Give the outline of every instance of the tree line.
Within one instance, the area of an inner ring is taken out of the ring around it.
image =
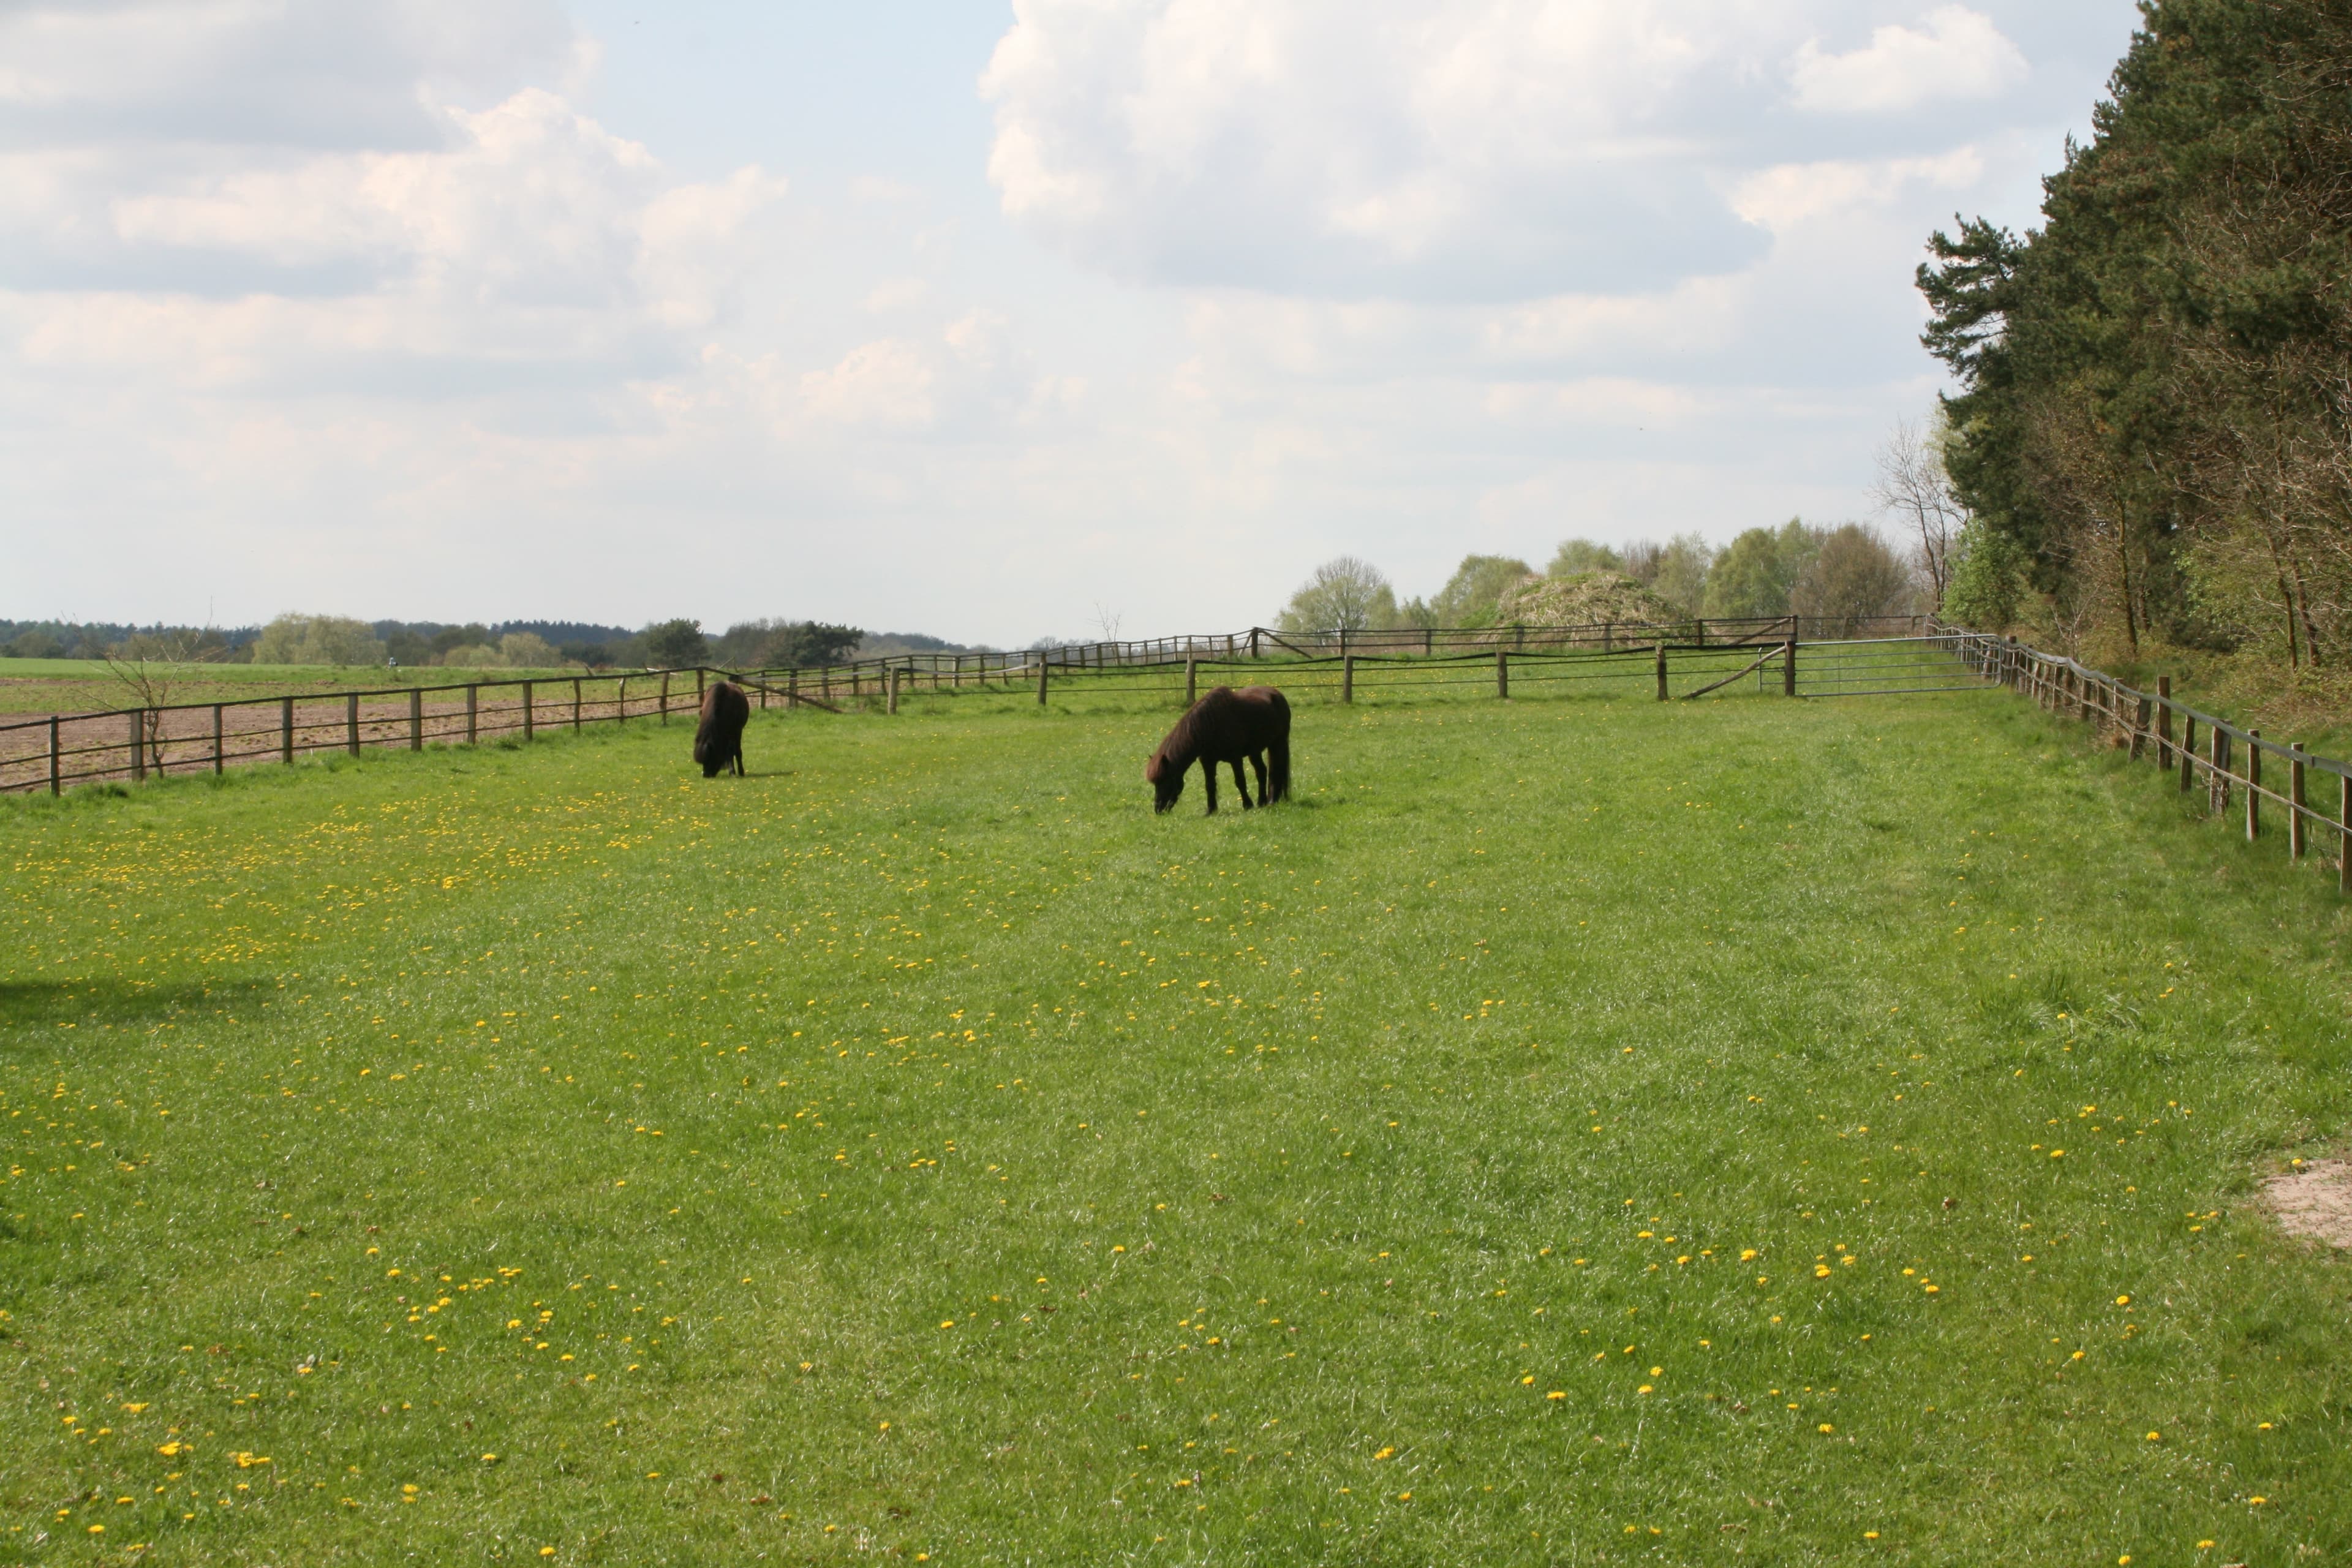
[[[730,668],[823,666],[855,658],[908,651],[971,652],[970,647],[916,633],[873,634],[855,626],[812,620],[765,618],[736,622],[719,633],[706,632],[699,620],[685,616],[656,621],[636,629],[577,622],[511,621],[498,624],[377,621],[323,615],[287,614],[257,627],[230,628],[45,621],[0,623],[0,658],[104,660],[119,664],[223,664],[454,668],[672,668],[710,663]]]
[[[2150,643],[2246,654],[2289,668],[2343,665],[2352,645],[2352,5],[2344,0],[2150,0],[2084,144],[2069,144],[2063,168],[2045,180],[2041,226],[2020,237],[1979,216],[1934,235],[1917,281],[1933,315],[1923,342],[1955,376],[1939,450],[1953,500],[1969,516],[1955,550],[1944,607],[1954,617],[1997,629],[2019,624],[2104,657],[2131,657]]]
[[[1917,544],[1901,551],[1873,527],[1853,522],[1824,527],[1793,518],[1780,526],[1750,528],[1719,549],[1695,532],[1615,547],[1578,537],[1564,541],[1541,573],[1519,557],[1468,554],[1435,595],[1400,601],[1389,578],[1370,563],[1349,554],[1326,563],[1293,593],[1276,623],[1284,630],[1312,631],[1680,621],[1696,617],[1776,616],[1793,613],[1848,626],[1932,606],[1931,552]]]

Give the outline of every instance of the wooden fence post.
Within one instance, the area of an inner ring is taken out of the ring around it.
[[[576,732],[583,728],[583,686],[580,678],[573,678],[572,682],[572,727]],[[764,690],[762,696],[762,705],[764,708]]]
[[[669,689],[670,685],[670,672],[666,670],[661,673],[660,700],[660,721],[664,725],[668,722],[670,705]]]
[[[2158,762],[2161,769],[2168,770],[2173,766],[2171,710],[2169,703],[2170,692],[2170,679],[2168,675],[2159,675],[2158,679],[2158,707],[2156,717]]]
[[[521,689],[522,719],[523,737],[527,742],[534,739],[534,683],[529,679],[520,682]]]
[[[466,688],[466,739],[468,745],[477,744],[478,731],[478,684],[468,683]]]
[[[2148,737],[2151,716],[2151,700],[2144,694],[2137,699],[2130,734],[2129,757],[2133,762],[2140,759]]]
[[[1706,644],[1706,630],[1705,618],[1697,618],[1694,620],[1695,641],[1702,649]]]
[[[2306,773],[2304,750],[2298,742],[2291,746],[2289,793],[2289,845],[2291,860],[2299,860],[2305,857],[2307,846],[2305,794]]]
[[[2197,745],[2197,725],[2195,718],[2184,715],[2182,737],[2179,752],[2179,793],[2187,794],[2191,790],[2193,778],[2196,769]]]
[[[61,761],[59,720],[54,715],[48,719],[48,767],[50,793],[55,796],[61,795]]]
[[[2209,815],[2218,815],[2227,810],[2230,804],[2230,736],[2226,731],[2215,725],[2209,727]]]
[[[697,667],[695,671],[696,682],[696,710],[698,714],[705,697],[705,672],[701,667]]]
[[[1655,687],[1656,700],[1663,702],[1668,700],[1668,668],[1667,655],[1664,642],[1662,638],[1655,647]]]
[[[146,756],[144,742],[144,709],[132,711],[129,717],[129,740],[132,775],[135,781],[143,781],[146,776]]]
[[[2245,836],[2250,843],[2258,839],[2260,828],[2261,773],[2262,752],[2259,731],[2249,731],[2245,766]]]
[[[216,703],[212,706],[212,733],[214,771],[217,776],[225,771],[224,721],[224,704]]]
[[[2339,853],[2339,894],[2352,894],[2352,773],[2339,776],[2338,847]]]
[[[898,710],[902,669],[894,666],[889,671],[887,691],[887,713],[895,717]]]
[[[280,739],[281,763],[289,765],[294,762],[294,736],[293,702],[291,698],[282,698],[280,701]]]
[[[1260,636],[1259,629],[1254,626],[1250,634],[1250,658],[1255,659],[1260,657]]]
[[[422,689],[412,687],[409,695],[409,711],[410,744],[412,752],[421,752],[423,743]]]
[[[1343,704],[1352,704],[1355,658],[1352,655],[1344,655],[1341,659],[1341,672],[1342,678],[1340,698]]]
[[[1195,702],[1197,689],[1197,662],[1195,658],[1188,656],[1185,662],[1185,689],[1184,706],[1188,711]]]
[[[1797,639],[1793,634],[1783,643],[1783,671],[1782,692],[1785,698],[1794,698],[1797,694]]]
[[[1040,649],[1038,653],[1037,685],[1036,703],[1042,708],[1047,706],[1049,661],[1046,649]]]
[[[1507,700],[1509,696],[1508,677],[1508,652],[1498,648],[1496,655],[1496,673],[1497,696],[1498,700]]]

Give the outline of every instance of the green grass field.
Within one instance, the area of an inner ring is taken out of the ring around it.
[[[2258,1176],[2347,1124],[2345,913],[2327,875],[2189,817],[2178,795],[2009,695],[1896,700],[1301,705],[1295,802],[1268,812],[1151,816],[1140,768],[1169,712],[914,700],[904,716],[760,718],[747,780],[702,781],[675,725],[10,802],[0,812],[0,1099],[9,1146],[0,1196],[0,1561],[191,1563],[927,1562],[930,1563],[2290,1563],[2352,1552],[2352,1263],[2281,1238],[2259,1206]]]

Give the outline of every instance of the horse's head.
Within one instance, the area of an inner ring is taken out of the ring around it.
[[[1147,764],[1146,778],[1155,788],[1155,814],[1165,813],[1174,805],[1181,795],[1187,768],[1177,765],[1162,751],[1155,752]]]

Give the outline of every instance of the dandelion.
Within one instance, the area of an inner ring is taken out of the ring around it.
[[[1818,1430],[1821,1434],[1827,1435],[1833,1433],[1834,1429],[1833,1425],[1827,1423],[1822,1423],[1818,1426]]]

